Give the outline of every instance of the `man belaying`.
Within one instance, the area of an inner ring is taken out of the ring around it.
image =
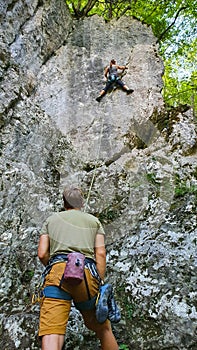
[[[110,65],[107,67],[106,68],[104,72],[104,75],[107,81],[106,82],[106,86],[101,90],[100,95],[95,99],[99,102],[100,102],[102,98],[106,93],[112,86],[113,85],[121,87],[121,88],[129,94],[133,92],[134,90],[127,87],[127,86],[121,79],[118,73],[118,70],[122,70],[123,71],[129,67],[125,66],[119,66],[113,58],[110,62]]]
[[[41,293],[41,301],[40,316],[39,335],[42,339],[42,350],[61,350],[63,346],[67,323],[71,309],[72,301],[82,315],[87,328],[94,331],[101,344],[102,350],[118,350],[118,345],[111,328],[110,318],[112,322],[118,322],[120,317],[117,320],[116,313],[117,306],[113,297],[112,292],[111,285],[101,283],[105,275],[106,264],[105,233],[100,222],[95,216],[81,211],[83,204],[83,196],[81,190],[77,188],[72,187],[63,191],[63,198],[65,211],[54,213],[46,220],[42,228],[38,248],[38,256],[40,260],[46,267],[44,273],[44,283]],[[65,275],[76,270],[79,266],[82,271],[84,279],[76,283],[64,279]],[[103,284],[103,290],[99,298],[97,310],[95,306],[100,284]],[[70,265],[72,259],[77,253],[78,257],[73,266]],[[83,266],[81,255],[85,260],[85,266]]]

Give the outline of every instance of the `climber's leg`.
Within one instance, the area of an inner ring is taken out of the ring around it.
[[[96,99],[97,102],[100,102],[102,98],[107,92],[110,88],[112,84],[110,81],[107,81],[106,85],[101,91],[99,95]]]
[[[106,92],[103,88],[103,91],[102,89],[99,95],[96,99],[97,102],[100,102],[102,98],[106,93]]]
[[[129,88],[124,82],[119,79],[118,81],[117,79],[117,83],[116,81],[117,85],[119,85],[125,92],[126,90],[127,94],[132,94],[130,93],[134,92],[134,90]]]

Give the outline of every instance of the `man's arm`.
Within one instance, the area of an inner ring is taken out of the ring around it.
[[[42,264],[46,266],[49,260],[50,254],[49,249],[50,251],[50,243],[49,236],[48,234],[44,234],[40,236],[40,238],[38,248],[38,257],[42,263]]]
[[[126,66],[119,66],[118,64],[117,69],[124,70],[129,68]]]
[[[98,234],[96,235],[95,246],[95,252],[96,264],[97,270],[101,279],[104,280],[106,267],[106,252],[104,240],[104,235],[102,234]]]

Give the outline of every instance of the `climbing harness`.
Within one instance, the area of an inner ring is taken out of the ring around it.
[[[43,288],[46,276],[51,270],[54,264],[62,262],[66,262],[68,259],[67,254],[58,254],[50,259],[48,264],[45,268],[41,276],[41,278],[40,283],[36,286],[35,291],[32,296],[32,304],[34,304],[42,301],[44,297],[60,299],[67,300],[72,300],[72,298],[70,294],[61,289],[61,284],[60,282],[60,286],[47,286]],[[85,258],[85,263],[84,278],[87,290],[88,296],[88,301],[84,302],[76,303],[75,307],[81,310],[88,310],[92,309],[95,304],[95,302],[96,298],[91,298],[86,277],[85,270],[88,269],[93,277],[95,277],[99,282],[100,284],[101,280],[100,277],[97,271],[95,261],[89,258]]]
[[[41,276],[40,283],[35,287],[35,291],[32,296],[32,304],[34,304],[41,301],[44,295],[42,295],[42,291],[46,276],[50,272],[53,265],[60,262],[64,262],[67,261],[67,255],[65,254],[58,254],[50,259]]]
[[[105,86],[104,90],[107,89],[106,92],[110,92],[114,91],[119,87],[116,85],[119,85],[120,81],[124,84],[124,82],[122,80],[123,76],[127,75],[126,74],[126,69],[124,68],[121,73],[118,73],[118,70],[114,69],[113,70],[113,67],[109,69],[109,75],[107,80],[106,87]],[[108,88],[107,85],[107,84],[109,84]],[[126,67],[127,63],[125,66]]]
[[[57,286],[56,286],[50,285],[52,286],[46,286],[41,292],[41,297],[51,298],[58,299],[67,300],[71,301],[72,299],[71,295],[67,292],[61,289]]]

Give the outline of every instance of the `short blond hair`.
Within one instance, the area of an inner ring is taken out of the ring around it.
[[[83,195],[81,190],[78,188],[74,187],[72,188],[68,188],[64,189],[63,196],[64,205],[65,209],[72,209],[76,208],[80,209],[83,207],[84,203]]]

